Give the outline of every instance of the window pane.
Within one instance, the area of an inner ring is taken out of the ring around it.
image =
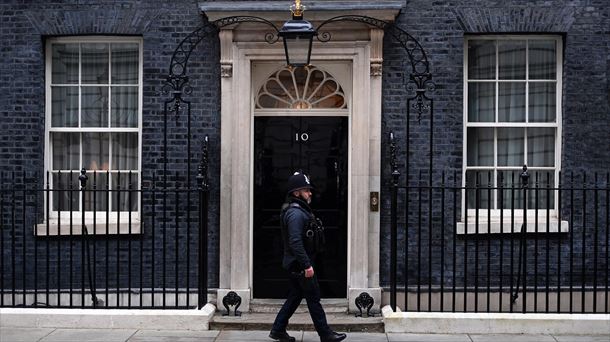
[[[493,128],[468,128],[467,133],[467,154],[468,166],[493,166],[494,160],[494,141]]]
[[[525,82],[504,82],[499,83],[498,116],[498,122],[525,122]]]
[[[133,211],[137,210],[138,198],[137,186],[138,182],[138,174],[136,173],[129,174],[128,172],[122,172],[120,173],[111,173],[111,180],[113,192],[112,193],[112,211],[126,211],[130,210]]]
[[[513,41],[499,41],[498,49],[499,69],[499,79],[525,79],[526,49],[526,41],[517,40]]]
[[[112,133],[112,170],[138,170],[138,133]]]
[[[309,73],[307,68],[303,67],[299,67],[294,69],[294,78],[296,82],[297,86],[297,90],[300,97],[305,97],[306,95],[305,91],[306,92],[305,88],[308,76],[311,74]],[[311,93],[311,89],[307,89],[310,91]]]
[[[112,127],[137,127],[138,121],[138,87],[112,87],[112,104],[111,123]]]
[[[78,44],[52,44],[52,84],[78,84],[78,74],[79,48]]]
[[[493,177],[492,175],[493,171],[484,170],[484,171],[466,171],[466,177],[468,192],[468,209],[488,209],[490,204],[489,198],[491,193],[493,199],[493,189],[489,189],[489,187],[493,188]]]
[[[82,133],[83,139],[83,167],[88,170],[108,170],[109,160],[109,146],[108,133]]]
[[[554,167],[555,149],[555,128],[528,128],[528,166],[539,166]]]
[[[85,210],[89,211],[93,211],[94,206],[97,211],[104,211],[108,208],[108,204],[110,197],[107,198],[106,189],[110,185],[106,183],[108,178],[106,172],[88,172],[87,174],[89,178],[86,188],[85,195]],[[89,233],[93,233],[93,231],[89,231]],[[88,228],[92,230],[94,228]]]
[[[112,84],[138,84],[139,56],[139,46],[135,43],[124,43],[122,44],[111,44],[112,56]]]
[[[61,210],[62,211],[79,211],[79,193],[80,185],[78,178],[80,173],[77,171],[70,173],[69,172],[63,173],[53,173],[52,178],[53,185],[52,186],[52,196],[53,200],[52,210],[55,211]],[[70,224],[67,221],[66,224]]]
[[[554,192],[546,187],[553,188],[554,186],[554,171],[531,171],[530,169],[529,174],[530,174],[528,196],[528,209],[547,209],[545,208],[554,209]],[[545,229],[545,226],[539,226],[539,230]]]
[[[554,82],[529,82],[529,122],[555,122],[556,106],[556,86]]]
[[[81,127],[108,127],[108,87],[81,87],[82,96],[81,123]]]
[[[482,83],[468,82],[468,122],[495,122],[495,83]]]
[[[53,157],[51,169],[54,170],[79,170],[79,133],[67,133],[51,132]]]
[[[523,191],[521,185],[520,173],[523,171],[519,170],[512,170],[506,171],[498,171],[498,187],[502,187],[503,189],[498,197],[498,208],[511,209],[523,209]],[[510,218],[510,212],[505,212],[505,221]]]
[[[52,104],[51,113],[52,117],[51,122],[52,127],[78,127],[78,87],[52,87]]]
[[[286,69],[284,69],[278,73],[278,79],[281,85],[278,89],[281,89],[283,92],[285,88],[285,93],[288,95],[292,95],[294,100],[295,95],[296,97],[295,84],[292,75],[291,71]]]
[[[496,41],[490,40],[468,40],[468,79],[495,79],[496,60],[495,49]]]
[[[529,79],[556,79],[556,41],[552,40],[531,40],[529,43]]]
[[[498,138],[498,166],[521,166],[524,162],[524,128],[498,128],[497,131],[498,135],[497,140]]]
[[[102,43],[89,43],[81,45],[82,55],[82,84],[108,84],[108,70],[109,66],[108,59],[108,44]]]

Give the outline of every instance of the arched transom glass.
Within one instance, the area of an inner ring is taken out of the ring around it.
[[[345,94],[337,79],[325,71],[314,66],[307,66],[294,68],[285,67],[273,73],[262,85],[257,94],[255,108],[258,109],[347,109],[347,103]]]

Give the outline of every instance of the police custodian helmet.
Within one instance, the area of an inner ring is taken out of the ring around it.
[[[309,178],[307,175],[299,171],[297,171],[292,175],[288,178],[287,187],[287,195],[295,191],[303,189],[312,189],[313,187]]]

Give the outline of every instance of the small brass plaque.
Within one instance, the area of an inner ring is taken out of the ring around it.
[[[379,210],[379,192],[370,192],[370,210],[373,212],[378,212]]]

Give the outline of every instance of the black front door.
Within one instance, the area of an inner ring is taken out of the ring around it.
[[[296,170],[300,169],[309,174],[314,187],[312,206],[316,214],[323,222],[326,229],[326,249],[317,259],[315,270],[319,280],[322,296],[326,298],[345,298],[347,290],[347,188],[348,144],[348,119],[344,117],[256,117],[254,124],[254,150],[253,257],[254,282],[253,289],[255,298],[285,298],[288,286],[285,274],[281,267],[283,250],[279,219],[280,208],[285,199],[286,180]]]

